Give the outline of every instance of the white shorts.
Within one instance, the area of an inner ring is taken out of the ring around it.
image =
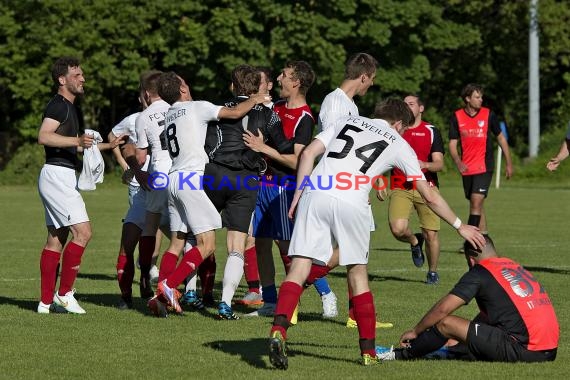
[[[366,203],[360,208],[322,192],[315,191],[303,194],[299,202],[288,256],[301,256],[327,263],[331,259],[333,246],[338,243],[339,251],[339,265],[368,264],[370,233],[370,211]]]
[[[146,213],[146,192],[139,186],[129,185],[129,208],[125,217],[122,223],[130,223],[134,224],[141,229],[144,229]]]
[[[179,183],[179,172],[174,172],[169,174],[170,181],[169,186],[170,197],[168,206],[170,218],[170,227],[171,231],[178,231],[186,233],[192,232],[194,235],[221,228],[222,226],[221,216],[204,191],[200,189],[202,172],[198,172],[192,177],[189,180],[193,188],[184,182]]]
[[[370,232],[374,232],[376,228],[375,227],[375,222],[371,204],[369,204],[368,207],[369,211],[370,223]]]
[[[45,164],[41,170],[38,181],[38,186],[39,194],[45,210],[45,216],[46,226],[53,226],[57,229],[89,221],[85,204],[77,188],[77,177],[74,169],[53,165]]]

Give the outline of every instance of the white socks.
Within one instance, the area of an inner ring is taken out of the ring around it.
[[[222,300],[224,302],[229,306],[231,306],[232,299],[244,273],[244,258],[243,254],[236,252],[230,252],[225,266],[223,279]]]

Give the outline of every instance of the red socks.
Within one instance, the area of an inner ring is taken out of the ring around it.
[[[355,319],[358,325],[358,327],[360,342],[361,354],[368,354],[372,356],[376,356],[375,347],[375,332],[376,316],[372,293],[369,291],[353,297],[352,299],[354,310]]]
[[[281,258],[284,266],[285,272],[287,274],[288,274],[291,266],[292,260],[288,255],[288,252],[286,251],[281,251],[281,249],[279,249]]]
[[[185,254],[181,262],[176,269],[167,279],[167,286],[171,288],[175,288],[183,282],[185,278],[197,269],[203,261],[202,257],[198,248],[194,247]]]
[[[160,282],[172,274],[176,268],[178,261],[178,256],[171,252],[165,251],[162,257],[160,267],[158,281]]]
[[[132,296],[132,287],[134,275],[134,260],[133,256],[119,255],[117,261],[116,270],[117,268],[117,275],[120,291],[121,289],[121,294],[124,298],[128,298]]]
[[[79,270],[82,255],[85,249],[86,248],[78,245],[73,242],[69,242],[66,247],[63,253],[60,285],[58,293],[63,296],[72,289]]]
[[[294,310],[298,303],[303,291],[303,287],[291,281],[286,281],[281,284],[279,291],[278,299],[275,311],[274,323],[271,329],[271,332],[276,331],[280,331],[285,339],[286,337],[286,330],[291,320]],[[284,317],[286,317],[286,321],[278,321]]]
[[[212,294],[214,288],[216,269],[217,265],[216,264],[215,255],[213,254],[202,262],[198,268],[198,275],[200,279],[201,287],[203,296],[207,294]]]
[[[40,262],[41,284],[41,302],[48,305],[52,303],[54,294],[57,276],[57,269],[60,259],[60,253],[55,251],[44,249],[41,254]]]
[[[322,266],[314,264],[312,264],[310,272],[306,281],[306,285],[312,285],[317,279],[325,277],[330,271],[330,268],[327,266]]]
[[[255,246],[244,251],[244,268],[245,278],[248,284],[249,288],[249,292],[259,293],[259,277],[257,260],[257,256]]]
[[[154,251],[156,242],[156,236],[141,236],[139,240],[139,263],[142,276],[148,276],[151,268],[152,259],[152,255]]]

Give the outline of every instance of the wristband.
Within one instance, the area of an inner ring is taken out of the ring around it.
[[[462,224],[461,220],[457,217],[453,224],[452,225],[455,229],[459,229],[460,228]]]

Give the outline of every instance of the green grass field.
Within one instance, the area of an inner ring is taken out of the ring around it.
[[[45,237],[43,212],[35,187],[2,187],[0,198],[0,207],[2,211],[0,283],[0,378],[44,379],[79,378],[264,378],[363,378],[367,377],[436,379],[445,378],[562,378],[570,369],[569,358],[570,297],[568,293],[570,188],[566,183],[536,184],[504,183],[500,190],[493,189],[486,204],[490,230],[500,253],[520,262],[533,273],[546,288],[556,308],[561,328],[561,338],[557,361],[546,364],[500,364],[441,361],[392,362],[375,367],[361,367],[355,363],[359,356],[357,330],[344,327],[347,309],[344,268],[338,268],[328,276],[332,287],[339,297],[340,316],[333,320],[322,320],[320,300],[313,289],[308,289],[302,299],[299,324],[289,330],[289,370],[285,372],[274,370],[269,363],[266,353],[270,319],[242,319],[238,321],[217,321],[213,308],[202,314],[191,312],[164,320],[150,317],[143,302],[137,299],[134,310],[122,312],[114,308],[118,298],[115,267],[122,218],[126,209],[126,188],[111,182],[99,186],[97,191],[84,194],[94,231],[93,238],[86,252],[76,286],[78,300],[88,313],[83,316],[55,314],[37,315],[35,311],[39,297],[39,256]],[[401,333],[414,325],[433,303],[447,292],[466,269],[465,259],[457,251],[462,241],[450,226],[442,225],[442,252],[439,271],[442,281],[437,287],[423,284],[426,268],[418,269],[412,265],[408,246],[398,242],[390,235],[387,224],[386,206],[377,202],[374,206],[377,229],[372,238],[369,273],[379,319],[394,322],[395,328],[378,330],[377,344],[386,345],[396,343]],[[466,219],[467,207],[457,178],[450,175],[445,178],[442,192],[462,219]],[[218,232],[216,298],[220,295],[225,253],[225,232]],[[476,305],[469,305],[458,311],[461,316],[474,316]],[[277,265],[277,283],[284,278],[283,268]],[[236,297],[241,297],[246,289],[243,280]],[[237,308],[238,314],[249,311]]]

